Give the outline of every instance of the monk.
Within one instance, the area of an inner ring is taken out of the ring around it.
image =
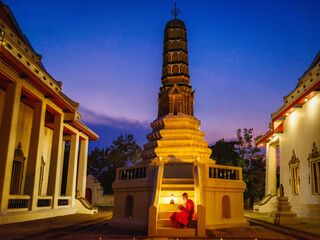
[[[193,219],[192,218],[194,213],[194,204],[192,200],[188,199],[188,194],[186,193],[183,194],[183,199],[185,202],[185,207],[181,205],[177,208],[181,210],[181,212],[174,212],[170,217],[170,219],[173,225],[173,227],[178,228],[186,228],[189,221]]]

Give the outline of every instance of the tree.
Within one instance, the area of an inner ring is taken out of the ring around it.
[[[115,139],[111,146],[105,149],[95,148],[90,154],[88,158],[88,174],[91,174],[97,178],[101,183],[104,189],[104,194],[113,194],[112,185],[116,178],[116,169],[124,166],[128,166],[132,165],[141,160],[140,155],[142,149],[136,142],[132,134],[122,134]]]
[[[216,142],[215,145],[211,146],[212,152],[211,158],[215,160],[217,164],[233,166],[242,167],[242,172],[243,180],[247,186],[244,196],[245,196],[245,200],[249,199],[251,206],[255,198],[260,198],[264,196],[265,180],[265,156],[262,154],[260,154],[260,149],[253,145],[253,128],[248,129],[244,128],[243,130],[239,129],[237,131],[237,141],[231,141],[227,142],[223,139]]]
[[[243,171],[243,180],[247,185],[244,196],[245,196],[245,200],[249,199],[250,203],[251,207],[255,198],[260,198],[264,196],[265,180],[265,158],[263,154],[259,154],[260,150],[259,148],[252,145],[253,141],[253,136],[252,134],[253,130],[251,127],[250,129],[244,128],[242,132],[239,128],[237,131],[237,135],[238,141],[236,149],[240,156],[238,166],[241,166]]]
[[[211,158],[216,161],[216,164],[223,165],[233,166],[237,166],[237,162],[239,158],[239,155],[237,151],[236,153],[235,145],[238,143],[235,141],[231,141],[227,142],[223,139],[218,140],[213,146],[208,146],[212,149],[212,153],[210,157]]]
[[[132,165],[141,160],[140,155],[142,149],[136,142],[132,134],[125,135],[125,136],[121,134],[117,139],[113,141],[112,145],[109,147],[108,162],[108,170],[103,173],[102,180],[104,189],[104,193],[111,194],[113,193],[112,184],[116,179],[116,169],[121,167],[126,166]]]
[[[100,181],[102,176],[103,172],[107,170],[107,164],[108,160],[107,159],[109,151],[109,149],[101,149],[96,147],[95,149],[91,151],[88,157],[88,161],[87,174],[90,174],[94,176]]]

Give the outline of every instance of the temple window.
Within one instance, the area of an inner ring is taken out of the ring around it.
[[[297,157],[293,149],[293,154],[290,161],[289,162],[290,175],[289,182],[291,185],[292,194],[295,195],[299,195],[300,175],[299,177],[299,165],[300,161]]]
[[[311,165],[312,173],[312,182],[313,194],[319,194],[320,192],[320,159],[317,159],[317,161],[313,161]]]
[[[320,152],[317,148],[315,143],[314,141],[312,151],[309,155],[308,159],[309,165],[310,168],[311,166],[310,173],[312,190],[313,195],[314,194],[320,194]]]

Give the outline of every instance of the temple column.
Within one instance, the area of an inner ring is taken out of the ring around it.
[[[7,212],[9,195],[14,153],[16,145],[16,138],[18,126],[18,120],[20,103],[21,91],[21,87],[20,83],[8,83],[7,86],[1,125],[0,130],[0,194],[0,213],[4,216]]]
[[[30,210],[33,210],[37,208],[40,174],[40,169],[42,153],[42,139],[44,132],[45,119],[46,109],[46,103],[41,101],[35,103],[30,141],[30,145],[27,164],[25,186],[25,194],[30,196],[31,199]]]
[[[52,202],[53,200],[52,206],[53,208],[57,208],[58,204],[58,197],[60,196],[61,190],[62,169],[63,159],[63,154],[62,152],[64,151],[63,144],[64,143],[63,138],[63,115],[55,115],[54,120],[53,137],[52,141],[51,156],[49,172],[48,185],[48,189],[47,191],[48,195],[52,196],[53,198]]]
[[[270,145],[271,144],[267,144],[266,161],[266,172],[265,191],[265,195],[270,194],[275,194],[277,190],[276,187],[277,182],[276,175],[276,158],[277,160],[276,153],[276,146],[278,145],[274,144]]]
[[[68,170],[67,182],[66,191],[66,196],[70,196],[71,198],[71,202],[70,206],[73,207],[75,206],[76,183],[77,169],[78,158],[79,140],[79,135],[77,132],[75,135],[71,135],[71,141],[69,157]]]
[[[79,165],[78,170],[77,186],[77,190],[79,193],[79,197],[85,197],[86,187],[87,166],[88,152],[88,139],[86,139],[80,141]]]

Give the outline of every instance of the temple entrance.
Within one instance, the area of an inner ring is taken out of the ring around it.
[[[85,197],[86,200],[91,203],[92,201],[92,190],[90,188],[86,188]]]
[[[70,152],[70,143],[66,141],[64,151],[63,168],[62,174],[61,189],[61,196],[65,196],[66,194],[67,179],[68,173],[69,158]]]

